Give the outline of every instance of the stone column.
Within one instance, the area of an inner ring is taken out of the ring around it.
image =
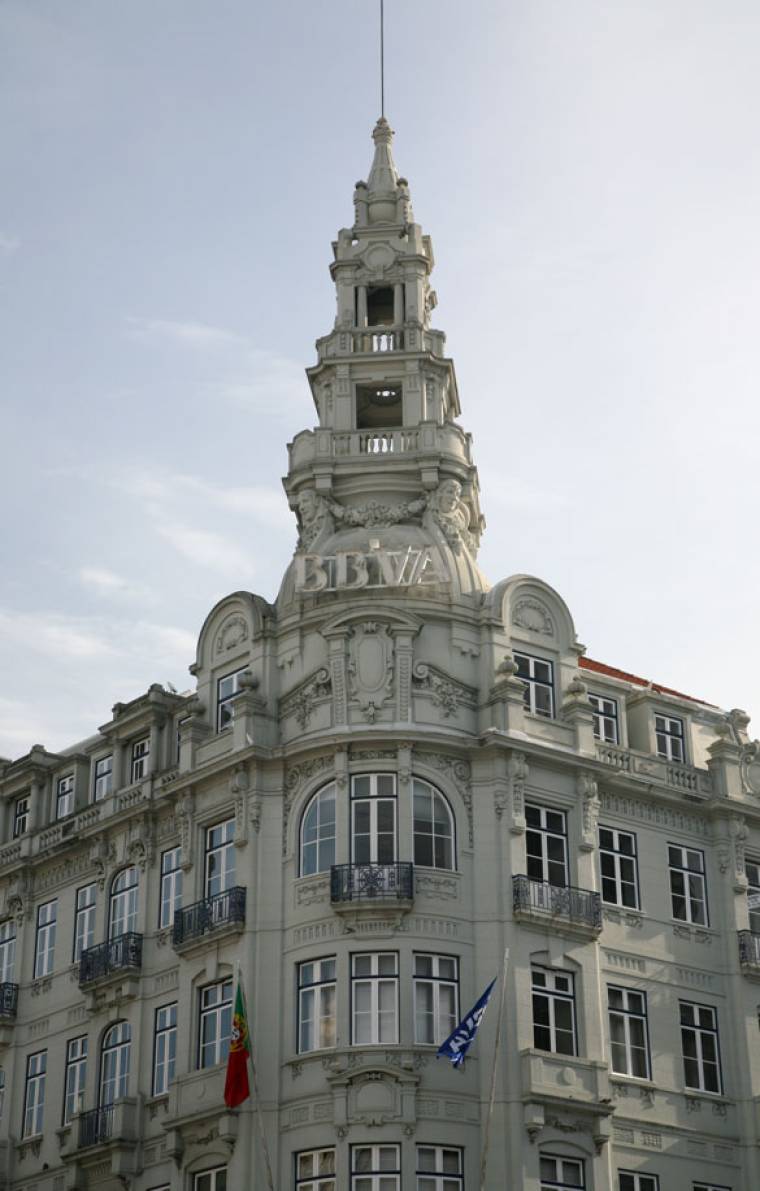
[[[394,284],[394,313],[393,320],[395,326],[400,327],[404,321],[404,291],[403,283],[399,282]]]
[[[367,327],[367,289],[366,285],[358,285],[356,290],[357,298],[357,315],[356,320],[358,328],[363,329]]]

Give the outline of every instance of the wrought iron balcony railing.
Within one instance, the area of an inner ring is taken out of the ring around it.
[[[0,984],[0,1019],[15,1019],[17,1012],[19,986],[16,983],[4,982]]]
[[[104,1143],[111,1139],[113,1133],[114,1105],[110,1104],[79,1114],[78,1120],[79,1126],[78,1144],[80,1149]]]
[[[414,865],[409,862],[395,862],[384,864],[351,864],[335,865],[331,867],[331,902],[336,903],[355,902],[412,901],[414,894]]]
[[[128,932],[82,952],[79,969],[79,986],[96,981],[112,974],[130,970],[137,970],[141,969],[143,935],[136,932]]]
[[[513,877],[513,910],[515,914],[540,920],[549,919],[583,927],[593,930],[600,930],[602,926],[602,911],[600,894],[594,891],[567,886],[557,886],[521,875]]]
[[[246,889],[242,887],[234,887],[224,892],[205,899],[175,913],[173,928],[173,946],[180,945],[224,926],[245,922],[246,899]]]
[[[739,957],[741,965],[760,969],[760,935],[748,930],[738,931]]]

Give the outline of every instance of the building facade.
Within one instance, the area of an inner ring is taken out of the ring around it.
[[[0,769],[0,1185],[15,1191],[222,1191],[267,1188],[267,1151],[277,1191],[474,1191],[478,1188],[494,1077],[485,1187],[515,1191],[756,1191],[760,1186],[760,895],[760,754],[747,735],[748,719],[587,658],[562,597],[538,579],[520,574],[490,587],[476,563],[483,525],[470,438],[462,428],[455,372],[442,333],[431,328],[433,245],[414,220],[407,182],[395,171],[389,125],[378,121],[370,177],[355,188],[355,221],[332,245],[337,316],[308,375],[318,422],[291,442],[285,489],[297,522],[298,544],[275,603],[238,591],[216,605],[201,628],[190,695],[156,686],[124,705],[91,738],[56,755],[39,746]],[[223,1092],[238,964],[246,994],[260,1098],[229,1111]],[[437,1048],[497,974],[509,949],[501,1045],[493,1063],[498,1006],[493,1003],[462,1071],[436,1059]]]

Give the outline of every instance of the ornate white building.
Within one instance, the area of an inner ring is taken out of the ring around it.
[[[747,736],[747,718],[588,659],[562,597],[540,580],[520,574],[489,587],[476,562],[483,523],[470,437],[460,426],[456,376],[441,332],[431,328],[433,248],[412,215],[408,185],[393,165],[390,126],[378,121],[370,177],[355,188],[355,221],[332,246],[338,314],[308,373],[318,421],[290,444],[286,493],[298,520],[299,541],[276,602],[237,591],[212,608],[200,634],[190,696],[156,687],[114,712],[92,737],[56,755],[36,745],[26,757],[0,765],[0,1185],[18,1191],[220,1191],[267,1188],[263,1127],[277,1191],[475,1191],[479,1186],[498,1006],[493,1004],[462,1072],[435,1058],[438,1046],[510,957],[485,1186],[512,1191],[756,1191],[760,1186],[760,917],[747,895],[760,886],[760,758]],[[261,1100],[229,1112],[222,1101],[236,962],[246,989]]]

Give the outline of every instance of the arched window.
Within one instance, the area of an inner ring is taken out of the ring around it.
[[[335,862],[336,805],[335,784],[331,783],[312,797],[303,814],[301,828],[301,876],[310,875],[328,870]]]
[[[101,1050],[100,1086],[99,1097],[100,1107],[107,1107],[128,1094],[131,1042],[131,1028],[128,1022],[122,1021],[110,1027],[104,1035]]]
[[[16,927],[14,921],[10,919],[0,924],[0,984],[13,983],[15,979]]]
[[[109,939],[114,939],[126,933],[135,931],[137,924],[138,894],[138,872],[136,866],[130,866],[117,874],[113,881],[111,888],[109,916]]]
[[[428,783],[419,779],[413,779],[414,861],[417,865],[450,870],[454,868],[454,825],[450,808],[443,796]]]

